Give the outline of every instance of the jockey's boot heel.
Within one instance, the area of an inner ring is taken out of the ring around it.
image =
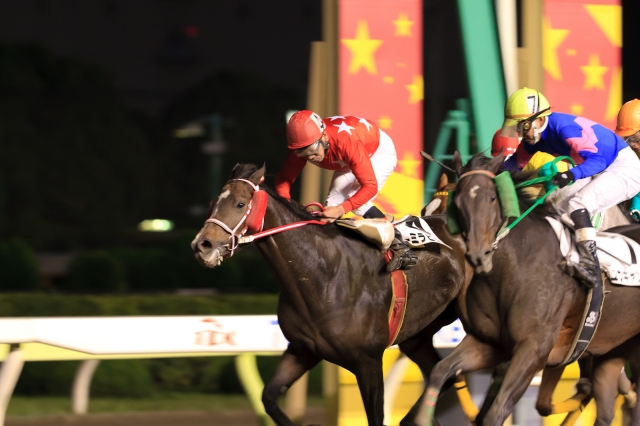
[[[395,237],[390,247],[390,249],[394,254],[390,262],[387,264],[386,271],[390,272],[397,269],[408,270],[417,264],[418,259],[406,242],[403,240],[399,231],[395,229]]]
[[[372,206],[364,213],[362,217],[366,219],[385,219],[386,217],[384,213],[375,206]]]
[[[571,212],[571,218],[575,224],[576,236],[576,246],[580,259],[578,264],[573,266],[574,276],[584,284],[589,289],[602,284],[601,271],[596,251],[597,249],[595,239],[596,232],[592,225],[588,211],[584,208]]]

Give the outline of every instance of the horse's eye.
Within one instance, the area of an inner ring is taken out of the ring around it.
[[[494,195],[492,195],[491,198],[491,202],[495,201],[496,200],[496,196]]]
[[[237,204],[237,208],[243,208],[245,205],[246,204],[241,202]]]

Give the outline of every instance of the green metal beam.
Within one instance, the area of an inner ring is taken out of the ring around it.
[[[501,125],[503,120],[503,109],[506,100],[499,47],[493,5],[493,0],[458,0],[458,5],[471,99],[473,117],[478,145],[478,152],[490,148],[492,136]]]

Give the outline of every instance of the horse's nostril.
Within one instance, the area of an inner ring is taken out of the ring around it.
[[[206,239],[202,239],[198,244],[198,247],[201,252],[206,252],[210,251],[213,247],[211,243],[211,242]]]
[[[491,250],[489,250],[485,252],[485,255],[488,256],[491,254]]]

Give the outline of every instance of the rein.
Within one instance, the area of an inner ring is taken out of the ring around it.
[[[245,223],[251,213],[256,193],[265,191],[260,191],[259,186],[248,180],[244,179],[233,179],[227,182],[228,183],[236,181],[248,183],[255,191],[249,204],[246,212],[233,229],[220,220],[213,218],[206,219],[205,223],[212,223],[219,226],[228,233],[230,242],[228,245],[230,252],[225,258],[229,258],[233,256],[235,249],[241,244],[245,244],[250,243],[257,239],[265,237],[311,224],[321,225],[325,225],[328,223],[316,220],[309,220],[296,222],[284,225],[264,231],[262,230],[263,224],[263,217],[259,218],[262,222],[259,232],[246,236],[244,235],[249,228]],[[238,233],[238,231],[244,223],[245,225]],[[309,203],[315,205],[320,203]],[[318,206],[323,209],[322,205]]]

